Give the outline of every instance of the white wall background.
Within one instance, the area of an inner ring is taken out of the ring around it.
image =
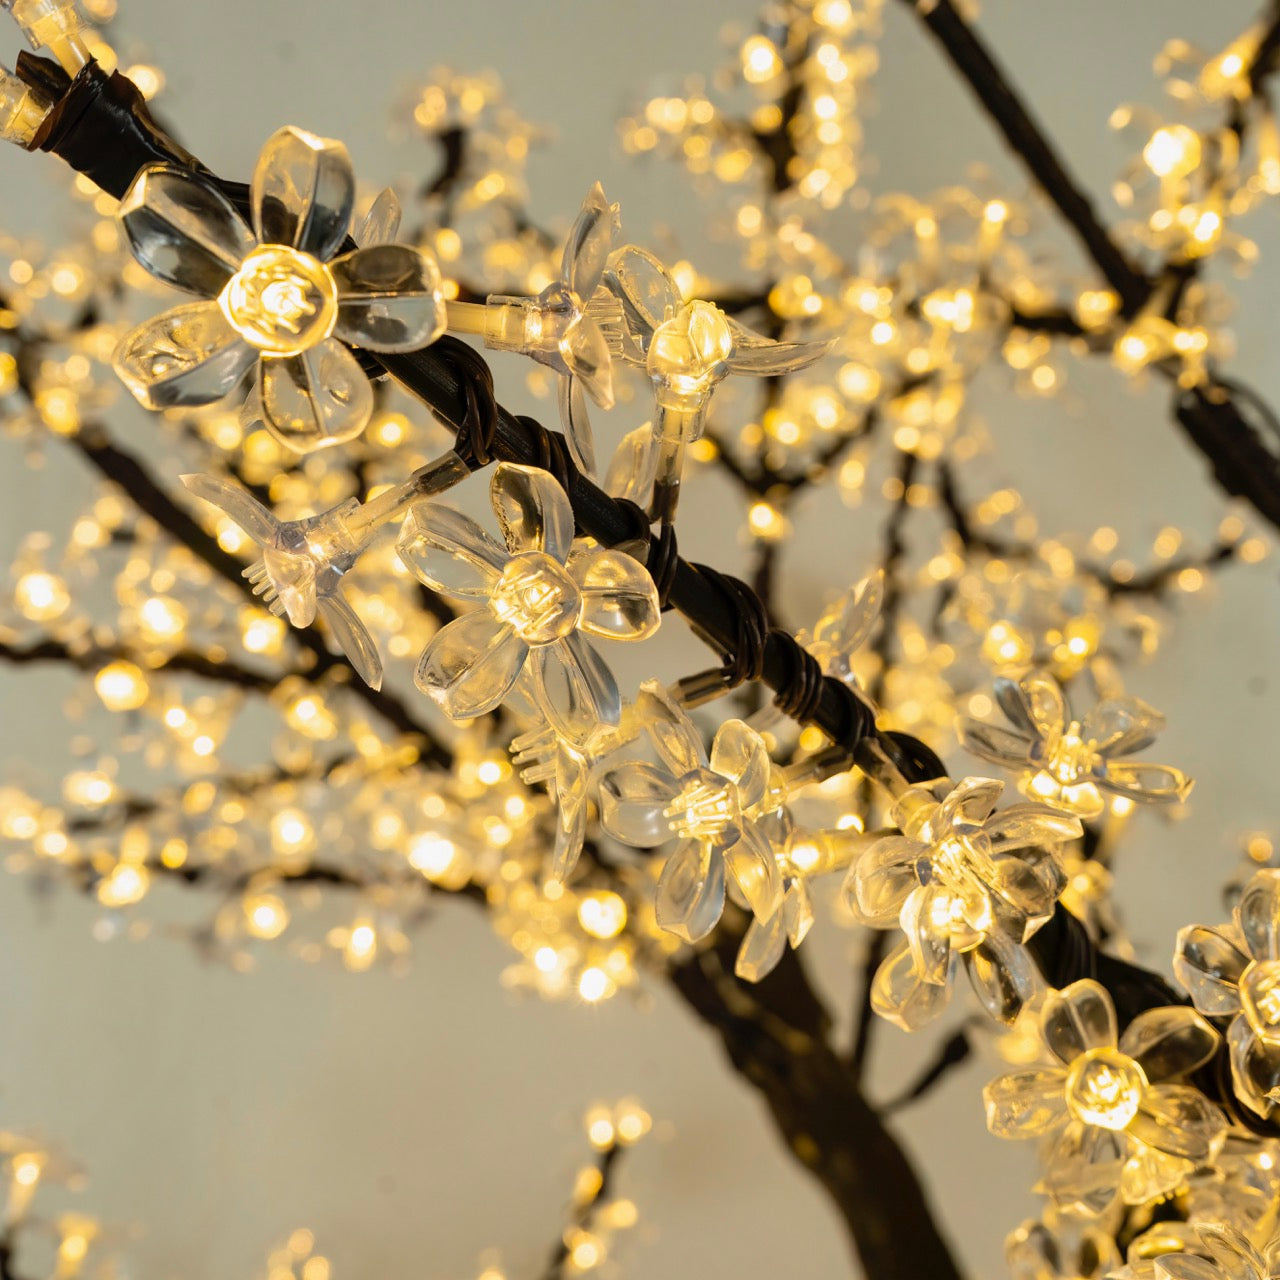
[[[267,1249],[298,1225],[311,1226],[342,1276],[468,1280],[484,1247],[499,1246],[514,1276],[536,1275],[555,1236],[568,1180],[583,1149],[577,1118],[589,1100],[637,1092],[668,1132],[637,1151],[621,1184],[639,1202],[645,1225],[623,1255],[633,1277],[847,1275],[852,1267],[833,1211],[774,1139],[759,1104],[722,1063],[716,1043],[664,992],[589,1009],[514,1001],[497,986],[506,954],[472,907],[446,905],[419,938],[411,976],[347,975],[271,957],[251,979],[205,964],[184,944],[92,941],[93,908],[64,894],[36,904],[20,881],[0,879],[0,1125],[35,1128],[79,1155],[92,1175],[87,1201],[110,1222],[138,1225],[131,1252],[143,1280],[224,1280],[256,1274]],[[534,215],[564,222],[593,178],[602,178],[636,239],[666,221],[696,250],[696,207],[674,171],[624,164],[612,132],[615,115],[663,78],[718,65],[720,26],[753,19],[753,0],[520,0],[425,5],[395,0],[221,0],[216,6],[123,0],[120,25],[168,71],[167,111],[194,150],[220,173],[246,175],[262,139],[286,121],[346,139],[364,179],[393,181],[415,157],[385,141],[389,102],[435,63],[499,70],[516,105],[560,135],[532,167]],[[1161,755],[1199,778],[1190,819],[1174,827],[1143,819],[1120,879],[1134,937],[1163,966],[1179,923],[1218,917],[1218,886],[1234,860],[1232,838],[1273,818],[1279,693],[1272,671],[1280,627],[1280,587],[1270,566],[1228,574],[1209,598],[1186,605],[1172,641],[1130,684],[1171,716]],[[1158,527],[1181,522],[1207,536],[1219,511],[1202,471],[1166,421],[1163,394],[1129,395],[1106,369],[1072,369],[1072,393],[1050,406],[994,392],[985,407],[1001,451],[995,470],[1024,489],[1050,529],[1112,523],[1148,543]],[[988,0],[982,26],[1088,184],[1104,192],[1121,159],[1105,120],[1116,102],[1154,96],[1150,57],[1173,34],[1220,47],[1254,16],[1248,2]],[[891,0],[868,148],[879,159],[875,187],[922,193],[960,178],[972,158],[1015,176],[993,135],[904,7]],[[1002,1235],[1030,1209],[1028,1154],[985,1135],[978,1094],[989,1067],[969,1067],[897,1126],[924,1166],[943,1219],[975,1276],[999,1275]],[[793,619],[865,569],[874,531],[838,507],[816,503],[802,511],[783,596]],[[1264,262],[1240,292],[1238,372],[1280,402],[1273,333],[1280,242],[1272,209],[1255,226]],[[36,772],[66,737],[56,711],[68,685],[54,672],[0,673],[7,750]],[[8,151],[0,157],[0,224],[29,230],[57,209],[55,161]],[[54,470],[28,478],[9,449],[0,527],[6,545],[56,519],[68,497]],[[687,509],[682,549],[732,569],[736,509],[709,503]],[[852,1004],[850,940],[829,927],[809,945],[840,1010]],[[891,1091],[923,1048],[885,1027],[874,1071],[877,1087]],[[192,908],[164,892],[147,901],[153,916]]]

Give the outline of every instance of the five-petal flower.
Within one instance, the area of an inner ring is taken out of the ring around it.
[[[1174,970],[1200,1012],[1211,1017],[1234,1016],[1226,1032],[1235,1091],[1240,1100],[1261,1117],[1269,1118],[1280,1101],[1280,870],[1261,869],[1246,883],[1235,909],[1233,923],[1212,927],[1192,924],[1179,932],[1174,959]]]
[[[341,252],[352,219],[356,182],[343,144],[287,126],[270,137],[258,160],[251,187],[252,229],[214,183],[192,172],[156,165],[141,172],[123,198],[118,215],[136,258],[157,279],[205,300],[176,306],[126,334],[113,357],[118,375],[146,408],[159,409],[210,404],[231,393],[256,366],[251,405],[277,439],[299,453],[351,439],[365,427],[373,408],[373,388],[349,346],[384,352],[410,351],[432,342],[444,330],[445,312],[439,269],[432,258],[409,246],[386,243]]]
[[[1261,1253],[1243,1233],[1223,1222],[1162,1222],[1135,1239],[1129,1246],[1127,1266],[1110,1273],[1107,1280],[1276,1280],[1280,1275],[1280,1241],[1272,1240]]]
[[[653,847],[676,835],[680,841],[666,860],[657,888],[656,914],[659,925],[689,942],[700,940],[714,928],[724,909],[726,867],[756,919],[767,922],[782,908],[784,889],[780,867],[769,838],[759,828],[769,790],[771,764],[763,739],[740,720],[728,720],[716,731],[709,757],[690,718],[657,682],[645,682],[637,700],[637,721],[649,736],[660,764],[634,760],[605,771],[600,783],[602,825],[611,836],[636,847]]]
[[[600,284],[619,224],[619,205],[609,203],[599,182],[592,186],[571,229],[562,254],[561,277],[547,286],[535,299],[491,295],[484,304],[483,331],[488,348],[526,354],[559,374],[559,411],[568,444],[577,465],[588,475],[595,476],[596,466],[593,437],[585,396],[607,410],[614,402],[610,348],[600,324],[588,305]],[[452,328],[456,317],[469,329],[465,310],[456,304],[448,309]]]
[[[1086,978],[1047,996],[1040,1015],[1041,1036],[1056,1064],[1012,1073],[990,1083],[984,1091],[987,1125],[995,1135],[1010,1138],[1043,1138],[1044,1189],[1058,1206],[1075,1206],[1087,1213],[1102,1212],[1120,1195],[1125,1204],[1141,1204],[1176,1189],[1220,1148],[1228,1126],[1222,1114],[1198,1089],[1168,1082],[1192,1072],[1214,1055],[1220,1037],[1201,1016],[1185,1005],[1150,1009],[1138,1015],[1119,1038],[1112,999],[1102,985]]]
[[[421,580],[441,592],[484,605],[446,625],[423,650],[416,672],[416,683],[453,719],[465,720],[495,710],[525,673],[527,690],[551,726],[574,743],[585,743],[601,725],[618,725],[622,702],[615,676],[582,632],[624,641],[644,640],[657,630],[661,618],[655,586],[644,567],[625,553],[605,548],[574,548],[574,515],[566,494],[547,471],[501,462],[493,472],[490,494],[507,545],[501,547],[472,520],[452,509],[432,503],[412,507],[398,545],[400,555]]]
[[[995,811],[1004,784],[988,779],[968,778],[953,786],[948,779],[909,788],[897,801],[892,814],[903,834],[877,839],[851,867],[844,888],[853,913],[874,928],[902,927],[906,939],[885,958],[873,981],[872,1002],[877,1013],[910,1031],[921,1027],[947,1004],[956,967],[963,961],[976,993],[992,1016],[1010,1023],[1037,988],[1035,968],[1023,945],[1049,917],[1066,880],[1053,847],[1082,833],[1079,821],[1046,806],[1024,803]]]
[[[995,697],[1013,727],[1009,729],[962,716],[957,725],[961,743],[978,757],[1023,773],[1018,786],[1027,795],[1088,819],[1103,812],[1103,790],[1138,802],[1170,803],[1186,799],[1193,783],[1180,771],[1169,766],[1121,760],[1151,744],[1164,721],[1159,712],[1135,697],[1102,700],[1080,720],[1071,718],[1062,687],[1048,673],[1032,670],[1016,680],[996,678]]]
[[[259,545],[263,557],[243,572],[270,610],[296,627],[310,626],[319,611],[358,674],[373,688],[380,688],[384,668],[372,637],[341,591],[341,583],[381,526],[399,515],[409,503],[441,492],[467,476],[467,467],[456,454],[450,453],[416,471],[407,481],[362,504],[354,497],[314,517],[282,522],[240,484],[227,478],[201,474],[181,477],[188,491],[221,510]]]

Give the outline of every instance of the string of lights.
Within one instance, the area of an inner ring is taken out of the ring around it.
[[[670,982],[764,1099],[779,1133],[834,1200],[867,1275],[959,1277],[961,1270],[887,1116],[927,1095],[982,1041],[1007,1065],[982,1095],[992,1135],[1039,1141],[1044,1214],[1008,1237],[1014,1274],[1046,1278],[1270,1275],[1280,1092],[1280,878],[1267,837],[1252,838],[1227,925],[1188,925],[1176,940],[1173,985],[1129,946],[1111,898],[1115,852],[1136,810],[1181,812],[1193,785],[1181,769],[1145,759],[1164,718],[1123,686],[1122,669],[1158,645],[1165,610],[1222,570],[1266,560],[1267,539],[1233,512],[1199,548],[1174,526],[1159,531],[1148,567],[1119,555],[1116,529],[1046,537],[1013,489],[965,497],[981,447],[971,383],[994,366],[1031,397],[1055,394],[1072,355],[1173,384],[1173,417],[1210,462],[1218,488],[1280,527],[1280,459],[1266,402],[1227,373],[1221,290],[1202,269],[1214,254],[1257,257],[1238,225],[1280,187],[1280,137],[1264,87],[1280,50],[1280,13],[1268,15],[1216,56],[1170,44],[1157,62],[1186,121],[1122,107],[1112,121],[1145,141],[1118,189],[1136,222],[1110,231],[970,22],[950,0],[911,5],[1085,251],[1088,276],[1044,266],[1025,206],[981,187],[885,196],[868,214],[856,258],[840,250],[835,217],[862,204],[861,89],[875,72],[880,0],[789,0],[736,45],[733,81],[752,105],[727,106],[702,91],[651,100],[622,123],[624,151],[669,156],[724,188],[750,285],[727,285],[621,238],[621,212],[595,184],[562,241],[534,226],[519,206],[530,136],[491,81],[440,72],[409,109],[444,160],[404,232],[396,193],[361,199],[346,146],[287,124],[268,137],[249,184],[215,176],[151,112],[159,71],[116,68],[107,1],[2,0],[33,48],[0,74],[0,134],[65,161],[99,219],[88,255],[36,265],[14,253],[0,304],[0,404],[20,440],[62,443],[110,485],[50,570],[48,538],[20,549],[0,662],[58,665],[89,679],[93,709],[126,718],[147,762],[174,772],[168,786],[122,786],[118,760],[84,761],[61,777],[59,801],[6,787],[0,828],[19,871],[74,884],[112,912],[130,912],[165,879],[222,898],[205,944],[247,970],[258,946],[284,942],[304,961],[402,965],[437,890],[481,905],[516,954],[509,983],[594,1004],[653,976]],[[806,629],[780,626],[778,557],[800,499],[828,486],[855,504],[886,503],[874,573],[849,587]],[[602,1161],[583,1176],[547,1276],[594,1270],[635,1211],[604,1203],[615,1158],[644,1113],[626,1108],[587,1126]],[[716,469],[745,497],[750,582],[680,556],[683,495]],[[837,1047],[831,1018],[797,951],[819,920],[865,932],[851,1043]],[[978,1009],[909,1088],[880,1106],[867,1099],[867,1068],[878,1023],[919,1034],[968,1000]],[[608,660],[609,645],[651,640],[672,611],[718,656],[714,668],[629,689]],[[189,469],[131,451],[111,431],[95,370],[109,367]],[[555,399],[562,432],[504,408],[479,348],[528,358],[534,387]],[[245,700],[269,707],[279,729],[269,767],[227,768],[222,743]],[[97,624],[72,595],[115,555],[115,622]],[[637,385],[654,411],[602,462],[602,413],[633,419]],[[497,536],[446,499],[484,472]],[[185,300],[137,324],[127,303],[159,282]],[[328,1275],[305,1240],[281,1253],[272,1274]],[[964,753],[1017,782],[967,774],[943,762]],[[918,560],[921,512],[937,524],[932,553]]]

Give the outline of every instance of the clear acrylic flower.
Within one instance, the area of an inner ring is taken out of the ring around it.
[[[761,822],[767,813],[771,764],[763,739],[740,720],[729,719],[717,730],[709,756],[692,721],[661,686],[651,681],[643,684],[637,702],[637,721],[652,742],[658,763],[634,760],[607,770],[600,779],[601,823],[610,836],[635,847],[654,847],[674,836],[680,840],[664,865],[655,896],[658,925],[690,943],[705,937],[717,925],[724,907],[727,872],[757,921],[766,923],[783,911],[785,893],[779,861]]]
[[[1048,673],[1033,670],[1016,679],[996,678],[995,697],[1013,728],[991,725],[969,717],[961,717],[956,726],[961,743],[976,756],[1021,773],[1019,789],[1032,798],[1086,818],[1098,817],[1104,806],[1102,791],[1144,803],[1173,803],[1186,799],[1193,782],[1174,767],[1122,759],[1150,745],[1164,723],[1163,715],[1138,698],[1124,697],[1101,701],[1080,720],[1072,718],[1062,687]]]
[[[433,258],[405,244],[370,244],[342,253],[354,207],[356,182],[343,144],[287,126],[271,136],[260,155],[251,186],[252,229],[212,182],[192,172],[153,165],[138,176],[120,204],[119,217],[135,257],[152,276],[202,300],[177,306],[133,329],[120,343],[113,358],[117,373],[144,407],[157,410],[210,404],[233,392],[252,371],[254,380],[247,412],[257,414],[280,442],[301,453],[352,439],[365,427],[373,408],[373,388],[350,347],[386,352],[415,350],[435,340],[445,327],[440,272]],[[369,236],[393,227],[394,211],[385,199],[361,232]]]
[[[902,833],[875,841],[850,868],[843,891],[853,914],[876,929],[900,927],[907,937],[883,962],[873,982],[872,1003],[877,1013],[905,1029],[914,1031],[937,1014],[949,1000],[956,970],[962,963],[987,1012],[1009,1024],[1037,989],[1036,970],[1023,945],[1049,918],[1066,881],[1055,847],[1082,834],[1080,821],[1044,805],[1021,803],[996,811],[1005,784],[990,779],[968,778],[953,786],[948,779],[909,788],[896,802],[892,814]]]
[[[1196,1169],[1212,1160],[1221,1146],[1228,1124],[1217,1107],[1190,1085],[1172,1083],[1207,1062],[1216,1051],[1220,1037],[1204,1018],[1184,1005],[1145,1010],[1118,1038],[1115,1011],[1107,990],[1089,978],[1048,994],[1040,1012],[1040,1032],[1054,1064],[1016,1072],[994,1080],[983,1091],[989,1131],[1007,1139],[1041,1139],[1042,1189],[1058,1207],[1096,1214],[1105,1211],[1118,1197],[1127,1205],[1143,1204],[1182,1186]]]
[[[600,283],[620,225],[619,206],[608,202],[599,181],[589,191],[563,249],[560,278],[547,285],[535,299],[491,295],[483,307],[482,332],[490,349],[520,352],[553,369],[559,376],[558,404],[561,419],[574,461],[588,476],[596,475],[594,441],[586,403],[587,396],[605,410],[614,406],[614,395],[610,347],[596,314],[588,306]],[[459,320],[464,331],[476,327],[463,306],[450,307],[450,323]]]
[[[618,727],[602,726],[583,743],[566,739],[548,723],[514,738],[509,746],[513,762],[521,771],[521,779],[528,784],[546,783],[556,802],[556,836],[549,878],[559,882],[566,882],[580,858],[585,838],[590,801],[597,788],[598,774],[605,760],[632,739],[636,732],[634,706],[624,702]]]
[[[1111,1273],[1109,1280],[1278,1280],[1280,1276],[1280,1242],[1273,1240],[1261,1251],[1241,1232],[1227,1224],[1202,1221],[1194,1222],[1169,1221],[1159,1223],[1134,1239],[1128,1248],[1127,1265]]]
[[[1196,1009],[1210,1017],[1232,1017],[1226,1032],[1231,1061],[1233,1084],[1237,1097],[1260,1117],[1271,1118],[1280,1102],[1280,871],[1271,868],[1259,870],[1244,886],[1234,912],[1233,923],[1212,927],[1193,924],[1179,931],[1174,958],[1174,972],[1190,994]]]
[[[494,710],[512,692],[518,678],[551,727],[574,743],[587,743],[600,726],[617,726],[622,706],[616,678],[585,634],[625,641],[641,641],[656,632],[661,618],[655,586],[644,567],[622,551],[574,544],[574,515],[567,496],[548,472],[503,462],[494,470],[489,494],[506,543],[501,546],[463,513],[431,503],[412,506],[398,545],[401,558],[422,581],[445,594],[482,605],[445,626],[428,644],[418,663],[415,681],[452,719],[467,720]]]
[[[789,943],[793,950],[799,947],[814,923],[814,912],[811,894],[804,878],[784,872],[782,878],[782,895],[780,904],[771,917],[762,920],[753,913],[735,959],[735,974],[744,981],[758,982],[775,968],[780,961]]]
[[[1082,1219],[1075,1215],[1059,1212],[1049,1205],[1041,1220],[1027,1220],[1006,1237],[1004,1251],[1012,1280],[1104,1280],[1122,1260],[1112,1231],[1092,1219]]]
[[[831,342],[778,342],[750,330],[711,303],[701,300],[686,301],[672,276],[652,254],[628,244],[610,254],[602,282],[613,301],[593,304],[612,351],[623,360],[646,369],[654,389],[656,408],[654,432],[659,445],[654,502],[655,514],[666,520],[673,519],[686,445],[700,438],[714,389],[728,375],[776,376],[805,368],[830,351]]]
[[[374,640],[341,591],[342,580],[370,544],[379,528],[402,513],[409,503],[443,491],[468,476],[466,465],[453,452],[419,469],[408,481],[363,504],[354,497],[314,517],[282,522],[235,480],[208,475],[185,475],[180,478],[188,491],[219,509],[253,539],[262,552],[262,558],[243,572],[273,614],[286,618],[295,627],[311,626],[318,612],[359,675],[371,688],[380,688],[384,671]]]

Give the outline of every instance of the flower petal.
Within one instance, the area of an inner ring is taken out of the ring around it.
[[[415,673],[415,683],[454,720],[466,720],[491,711],[500,704],[511,688],[524,665],[529,651],[510,626],[499,623],[487,610],[481,608],[448,624],[435,635],[423,651]]]
[[[992,813],[1004,788],[1004,784],[996,780],[972,777],[963,779],[948,793],[939,806],[935,824],[940,831],[949,832],[956,823],[968,825],[981,826]]]
[[[920,884],[915,869],[924,847],[902,836],[888,836],[876,841],[854,863],[845,884],[845,894],[851,908],[862,922],[876,928],[891,928],[898,923],[902,908],[911,892]]]
[[[572,458],[584,475],[593,478],[596,474],[596,461],[593,431],[581,382],[572,375],[563,375],[558,379],[557,400],[560,419]]]
[[[1082,1053],[1095,1048],[1114,1048],[1117,1044],[1116,1015],[1109,995],[1100,984],[1090,979],[1082,979],[1058,991],[1050,991],[1041,1010],[1041,1031],[1047,1047],[1067,1067]]]
[[[637,722],[652,740],[658,756],[677,779],[707,764],[699,734],[689,717],[657,681],[646,681],[641,685],[636,705]]]
[[[917,888],[910,894],[902,910],[900,923],[911,950],[917,974],[925,981],[940,985],[949,982],[953,967],[953,956],[949,927],[937,921],[949,921],[953,895],[937,882]]]
[[[445,330],[445,310],[439,269],[433,257],[405,245],[383,244],[355,250],[333,261],[332,269],[338,292],[338,313],[334,334],[344,341],[372,351],[399,352],[415,350],[433,342]]]
[[[1280,1046],[1268,1044],[1257,1037],[1244,1016],[1240,1014],[1233,1019],[1227,1030],[1234,1092],[1241,1101],[1263,1119],[1269,1118],[1280,1099]]]
[[[671,802],[676,792],[675,782],[666,772],[647,762],[633,761],[604,773],[600,781],[601,822],[608,834],[628,845],[641,848],[653,847],[669,839],[672,833],[671,823],[662,812]]]
[[[466,598],[488,599],[509,558],[507,553],[473,520],[452,508],[431,502],[414,504],[404,523],[397,545],[397,553],[415,575],[427,585],[446,594]]]
[[[1235,911],[1235,919],[1251,954],[1255,960],[1280,959],[1280,870],[1264,869],[1255,873],[1245,885]]]
[[[599,285],[612,244],[620,226],[620,205],[608,202],[601,185],[597,180],[586,196],[566,242],[562,257],[561,277],[585,304]]]
[[[300,453],[345,442],[362,433],[372,414],[374,399],[370,381],[351,352],[334,338],[296,356],[277,359],[264,359],[259,362],[259,388],[264,423],[279,442]]]
[[[733,339],[733,349],[727,363],[732,372],[758,376],[778,376],[806,368],[827,354],[833,346],[833,340],[806,342],[778,342],[753,331],[727,315],[726,322]]]
[[[555,845],[549,875],[554,882],[565,883],[578,862],[582,851],[585,836],[588,807],[585,802],[585,797],[571,802],[560,796],[557,814]]]
[[[606,410],[613,408],[615,401],[609,345],[604,333],[594,319],[585,315],[568,328],[559,345],[560,354],[574,381],[597,405]]]
[[[688,942],[696,942],[710,933],[720,919],[724,904],[724,860],[706,843],[690,840],[681,843],[666,861],[656,890],[655,913],[658,925]]]
[[[181,482],[193,495],[218,508],[255,541],[261,547],[274,546],[279,525],[274,515],[241,484],[228,478],[202,474],[187,474],[180,476]]]
[[[770,842],[754,825],[749,824],[744,827],[741,838],[725,851],[724,856],[728,868],[757,920],[766,920],[778,913],[782,904],[783,884],[777,860]]]
[[[1039,988],[1038,972],[1027,950],[1002,934],[991,932],[976,947],[963,954],[971,985],[989,1015],[1003,1025],[1011,1025]]]
[[[815,918],[810,892],[805,880],[794,880],[788,887],[783,900],[782,914],[788,937],[793,949],[798,948],[814,924]]]
[[[993,1081],[982,1090],[987,1126],[992,1134],[1003,1138],[1020,1139],[1042,1136],[1062,1122],[1067,1114],[1065,1096],[1066,1072],[1055,1068],[1040,1068],[1008,1074]]]
[[[254,227],[263,243],[288,245],[326,262],[345,241],[355,202],[355,183],[349,156],[343,143],[320,137],[289,125],[271,135],[260,154],[251,182],[251,204]]]
[[[647,421],[626,434],[614,454],[604,478],[603,487],[612,497],[628,499],[647,509],[651,494],[656,458],[652,427]]]
[[[609,256],[603,282],[622,304],[624,323],[630,345],[626,349],[627,358],[643,363],[649,339],[657,328],[683,304],[682,295],[672,276],[655,256],[634,245],[624,245]]]
[[[115,371],[137,400],[149,410],[212,404],[234,389],[259,356],[228,323],[216,301],[183,304],[160,314],[127,333],[112,355]]]
[[[252,232],[228,200],[212,184],[186,171],[155,165],[144,170],[134,179],[117,212],[135,258],[154,277],[186,292],[214,299],[256,244]]]
[[[1251,958],[1242,949],[1243,939],[1229,926],[1214,928],[1193,924],[1179,931],[1173,963],[1175,975],[1190,994],[1197,1010],[1208,1016],[1223,1016],[1238,1012],[1241,1006],[1239,981]]]
[[[394,190],[388,186],[378,194],[365,217],[355,238],[361,248],[394,243],[397,237],[402,217],[402,207]]]
[[[1120,1183],[1121,1197],[1125,1204],[1139,1205],[1169,1194],[1178,1189],[1194,1171],[1194,1164],[1180,1157],[1134,1141],[1123,1168]]]
[[[318,611],[330,628],[336,641],[351,663],[356,672],[367,685],[376,690],[381,688],[383,668],[376,644],[365,626],[347,600],[338,593],[318,596]]]
[[[1138,1061],[1150,1082],[1157,1083],[1189,1074],[1214,1056],[1220,1042],[1218,1032],[1196,1012],[1183,1005],[1144,1010],[1128,1026],[1119,1041],[1119,1050]]]
[[[1094,750],[1107,757],[1117,757],[1130,754],[1151,744],[1165,724],[1165,718],[1158,710],[1138,698],[1127,696],[1103,701],[1088,712],[1082,721],[1081,736]]]
[[[877,970],[872,985],[871,1002],[873,1010],[880,1016],[907,1031],[917,1030],[935,1018],[947,1004],[951,991],[949,983],[941,985],[925,981],[916,969],[909,946],[904,941],[888,955]]]
[[[1178,769],[1164,765],[1134,762],[1130,763],[1107,761],[1104,775],[1096,778],[1097,783],[1108,790],[1144,803],[1172,803],[1185,801],[1195,783]]]
[[[994,688],[998,704],[1015,727],[1037,738],[1045,738],[1064,730],[1067,714],[1064,695],[1057,681],[1046,672],[1030,671],[1016,681],[1001,676],[994,681]]]
[[[636,641],[648,638],[656,632],[661,622],[661,614],[656,587],[644,566],[620,550],[590,550],[570,561],[569,569],[582,594],[583,610],[580,625],[583,630],[614,639]]]
[[[491,501],[509,550],[513,554],[532,551],[544,552],[563,564],[566,560],[574,537],[574,515],[567,496],[551,474],[541,469],[503,462],[495,469],[490,488]]]
[[[1024,849],[1057,845],[1082,836],[1083,828],[1080,819],[1043,805],[1032,803],[1019,803],[993,814],[982,830],[991,843],[993,854]]]
[[[602,725],[617,725],[621,715],[621,696],[615,679],[610,669],[591,644],[576,632],[566,638],[535,649],[532,670],[535,699],[549,723],[566,738],[575,743],[583,743]]]
[[[763,923],[753,916],[739,949],[735,962],[735,975],[746,982],[758,982],[775,968],[784,953],[787,940],[781,909]]]
[[[1160,1084],[1151,1086],[1144,1092],[1138,1112],[1128,1127],[1128,1133],[1147,1145],[1198,1164],[1207,1162],[1225,1135],[1227,1124],[1222,1112],[1195,1088],[1183,1085]]]
[[[1041,1186],[1059,1207],[1079,1205],[1090,1213],[1100,1213],[1115,1199],[1124,1167],[1125,1149],[1121,1134],[1072,1120],[1057,1138],[1049,1141],[1043,1154],[1045,1173]]]
[[[959,742],[964,748],[980,758],[1014,769],[1023,768],[1031,762],[1033,740],[1022,734],[968,717],[962,716],[956,721],[956,729]]]
[[[762,737],[741,719],[732,719],[724,722],[717,731],[712,743],[709,767],[716,773],[733,781],[738,789],[740,807],[745,811],[761,803],[765,796],[771,769],[771,765],[766,745]]]

